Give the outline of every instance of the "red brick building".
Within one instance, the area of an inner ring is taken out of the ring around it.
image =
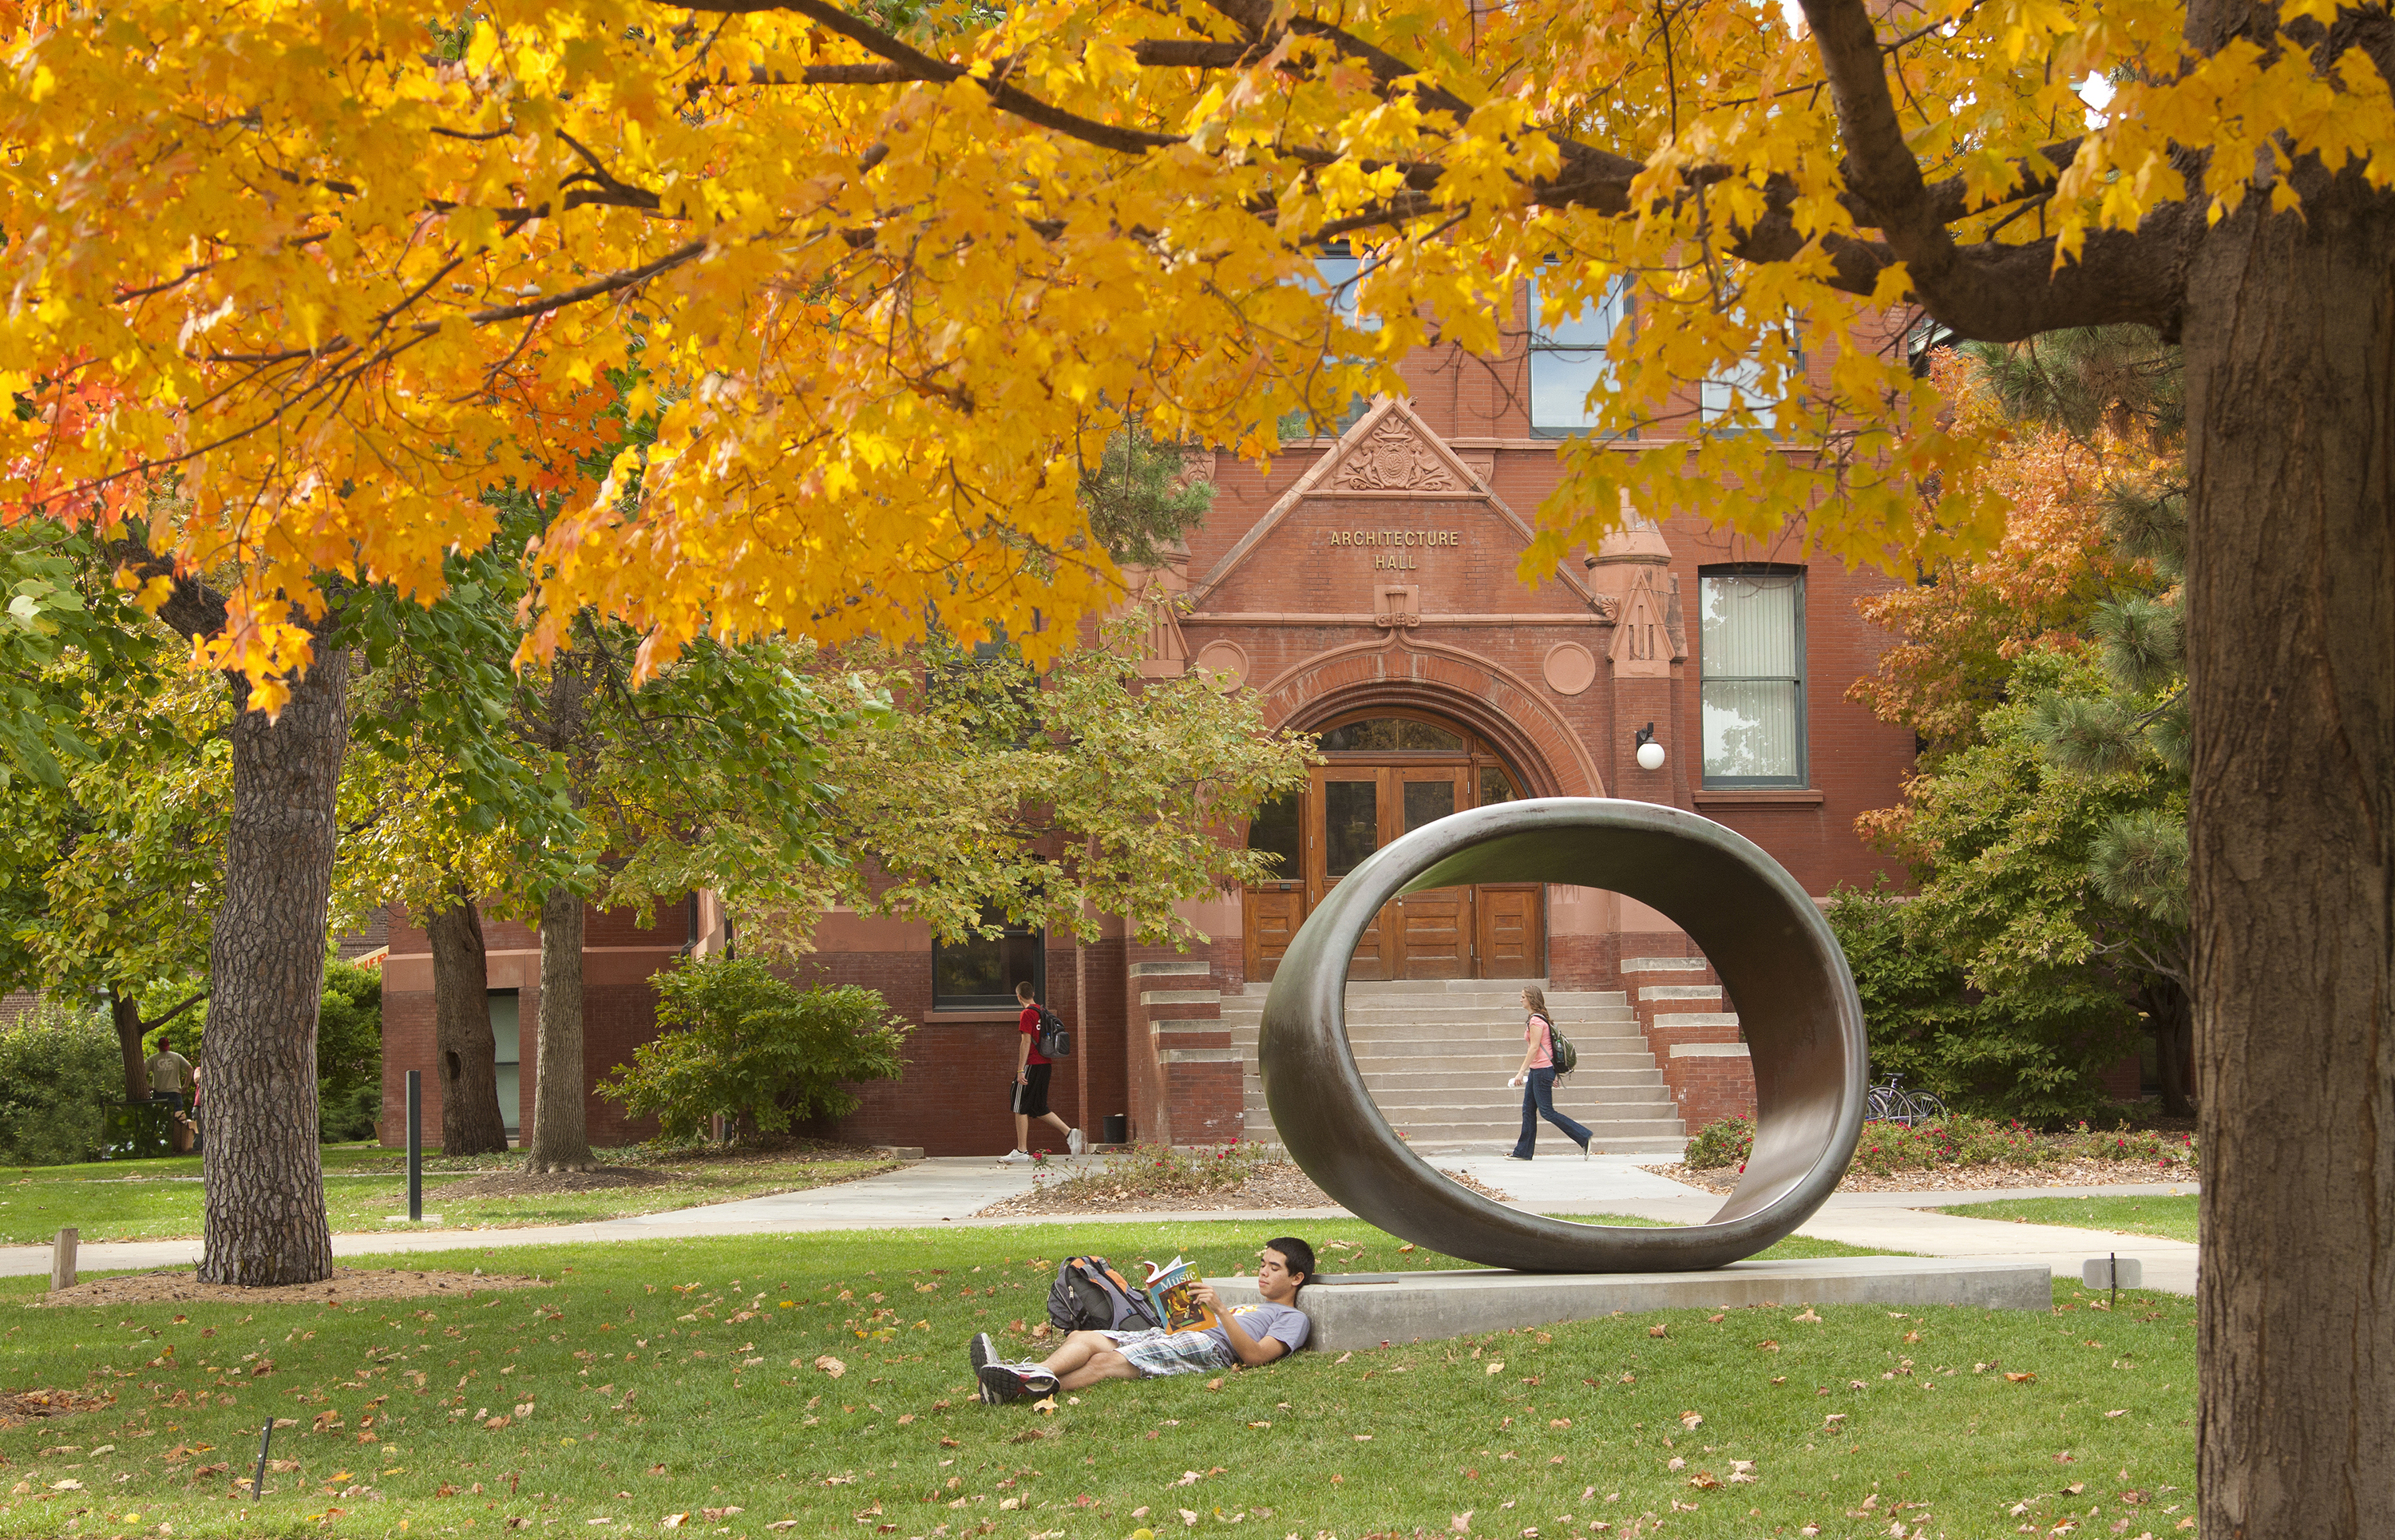
[[[1194,907],[1209,944],[1186,957],[1110,937],[1083,952],[1033,935],[951,949],[906,922],[839,913],[824,917],[807,975],[877,988],[915,1029],[906,1080],[869,1086],[840,1135],[951,1154],[1002,1152],[1012,1141],[1005,1095],[1016,1050],[1011,981],[1027,975],[1077,1029],[1079,1052],[1055,1072],[1056,1110],[1096,1138],[1107,1114],[1126,1114],[1132,1137],[1195,1145],[1245,1133],[1252,1071],[1223,1016],[1222,1001],[1266,979],[1304,914],[1362,856],[1425,819],[1499,799],[1553,795],[1627,797],[1687,808],[1747,834],[1819,896],[1883,866],[1853,833],[1857,814],[1898,802],[1913,740],[1844,698],[1890,640],[1858,618],[1853,600],[1892,580],[1808,554],[1799,529],[1765,547],[1720,534],[1694,516],[1645,523],[1525,585],[1515,575],[1536,509],[1557,479],[1556,440],[1583,426],[1581,403],[1603,371],[1608,318],[1534,336],[1495,368],[1432,349],[1411,360],[1412,396],[1353,412],[1341,433],[1295,443],[1265,472],[1224,455],[1204,470],[1216,487],[1211,515],[1156,586],[1176,597],[1177,618],[1159,611],[1150,671],[1199,669],[1258,692],[1270,724],[1321,734],[1328,759],[1303,794],[1257,818],[1250,842],[1283,853],[1284,880]],[[1553,990],[1622,990],[1687,1127],[1753,1100],[1732,1006],[1675,926],[1637,902],[1593,890],[1502,884],[1411,896],[1365,942],[1352,977],[1392,980],[1544,980]],[[700,902],[639,932],[620,916],[591,919],[589,1069],[595,1079],[648,1032],[648,972],[723,938],[713,907]],[[429,1068],[430,979],[421,932],[398,924],[387,974],[389,1069]],[[537,942],[518,926],[492,926],[493,990],[513,989],[527,1114]],[[1691,388],[1690,413],[1717,410],[1733,381]],[[594,1098],[594,1136],[639,1134]],[[1636,737],[1650,724],[1664,763],[1640,769]]]

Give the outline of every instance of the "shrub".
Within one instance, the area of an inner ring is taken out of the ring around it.
[[[1687,1166],[1697,1169],[1711,1169],[1727,1166],[1742,1166],[1751,1153],[1754,1132],[1754,1121],[1742,1116],[1719,1120],[1706,1126],[1688,1143],[1684,1160]]]
[[[99,1157],[105,1107],[123,1104],[125,1088],[121,1052],[114,1030],[104,1016],[46,1002],[0,1029],[0,1163],[32,1165],[73,1163]]]
[[[320,1099],[320,1140],[327,1143],[372,1138],[381,1108],[381,974],[346,962],[333,962],[326,966],[317,1033]]]
[[[2101,1074],[2137,1045],[2132,1014],[2116,989],[2089,964],[2029,970],[1999,994],[1971,989],[1947,938],[1932,933],[1937,912],[1893,896],[1883,883],[1871,890],[1839,889],[1824,914],[1846,955],[1863,1008],[1873,1082],[1899,1072],[1907,1089],[1932,1091],[1955,1112],[2029,1121],[2048,1128],[2098,1113],[2110,1103]]]
[[[2191,1178],[2197,1150],[2192,1135],[2142,1131],[2096,1131],[2084,1122],[2061,1135],[2043,1135],[2026,1123],[1962,1115],[1912,1126],[1890,1122],[1866,1122],[1851,1166],[1874,1175],[1944,1167],[2000,1165],[2036,1166],[2071,1161],[2117,1161],[2154,1166]],[[1741,1167],[1751,1155],[1754,1127],[1751,1119],[1731,1117],[1707,1125],[1688,1145],[1684,1162],[1692,1169]]]
[[[655,975],[661,1036],[636,1049],[632,1066],[617,1066],[597,1089],[632,1115],[656,1117],[664,1139],[695,1140],[714,1115],[747,1119],[762,1133],[783,1133],[799,1121],[843,1116],[860,1105],[842,1084],[900,1077],[906,1029],[878,992],[853,985],[800,989],[755,960],[714,957]]]

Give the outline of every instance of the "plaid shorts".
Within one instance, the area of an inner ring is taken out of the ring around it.
[[[1199,1332],[1169,1333],[1157,1329],[1135,1331],[1109,1331],[1104,1332],[1143,1378],[1209,1372],[1236,1366],[1237,1358],[1227,1345],[1210,1334]]]

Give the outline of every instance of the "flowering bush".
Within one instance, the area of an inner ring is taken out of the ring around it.
[[[1873,1175],[1941,1167],[2052,1164],[2067,1162],[2114,1161],[2150,1165],[2173,1175],[2192,1176],[2197,1149],[2192,1135],[2151,1131],[2094,1131],[2084,1122],[2065,1133],[2045,1135],[2019,1122],[1958,1116],[1909,1127],[1896,1122],[1866,1122],[1852,1164]],[[1695,1170],[1743,1165],[1753,1150],[1753,1121],[1736,1117],[1711,1123],[1689,1142],[1685,1162]]]

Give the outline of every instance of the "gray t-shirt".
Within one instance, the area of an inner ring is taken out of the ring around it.
[[[1250,1338],[1261,1344],[1268,1338],[1280,1341],[1290,1353],[1303,1348],[1310,1334],[1310,1320],[1303,1311],[1292,1307],[1270,1302],[1260,1303],[1232,1308],[1231,1314]],[[1203,1334],[1215,1338],[1227,1348],[1230,1345],[1226,1328],[1217,1326]]]
[[[147,1068],[153,1092],[182,1093],[190,1083],[191,1067],[189,1061],[173,1050],[162,1050],[148,1061]]]

